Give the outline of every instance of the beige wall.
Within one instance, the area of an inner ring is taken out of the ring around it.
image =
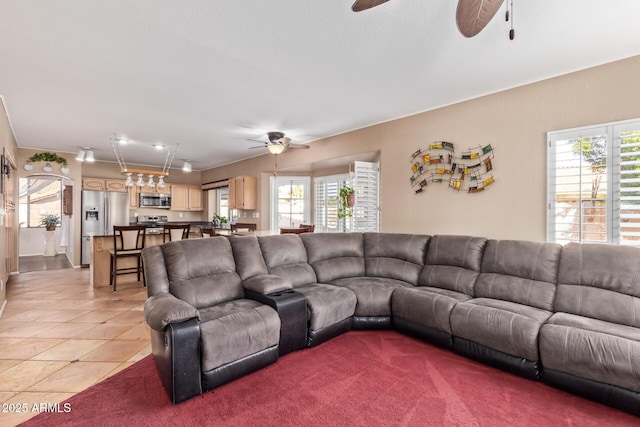
[[[12,211],[10,207],[11,203],[17,203],[17,182],[15,170],[10,170],[10,178],[7,182],[6,197],[7,207],[0,201],[0,244],[0,317],[6,303],[6,287],[9,276],[15,269],[17,265],[17,216],[15,211]],[[10,127],[6,111],[4,105],[4,101],[0,97],[0,154],[3,149],[9,159],[15,160],[17,148],[16,142]]]
[[[278,163],[281,170],[313,161],[349,156],[380,149],[382,230],[386,232],[411,232],[431,234],[468,234],[499,238],[546,240],[546,133],[550,131],[635,118],[640,118],[640,103],[637,98],[640,88],[640,56],[631,58],[520,87],[314,142],[309,150],[296,150],[281,155]],[[495,148],[494,171],[495,183],[484,192],[473,194],[455,192],[443,184],[431,183],[422,194],[415,195],[409,184],[410,170],[410,155],[419,148],[427,148],[430,142],[444,140],[453,142],[458,150],[490,144]],[[261,227],[268,228],[268,179],[273,169],[273,158],[268,155],[255,158],[202,172],[203,182],[259,171]]]

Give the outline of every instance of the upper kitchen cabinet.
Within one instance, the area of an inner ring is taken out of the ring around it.
[[[105,190],[105,181],[104,179],[92,178],[83,178],[82,181],[82,189],[85,190],[90,190],[101,191]]]
[[[106,191],[108,191],[127,192],[128,190],[125,184],[125,180],[105,180],[105,187]]]
[[[197,186],[177,185],[171,185],[171,210],[182,211],[203,211],[203,199],[201,187]]]
[[[254,176],[241,176],[237,177],[229,178],[229,209],[245,209],[249,210],[257,208],[257,178]]]

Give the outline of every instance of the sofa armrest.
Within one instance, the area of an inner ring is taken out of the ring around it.
[[[191,319],[195,319],[199,320],[199,314],[197,309],[186,302],[177,298],[171,294],[167,293],[161,293],[148,298],[144,305],[145,320],[152,329],[159,331],[163,331],[167,325],[186,321]]]
[[[252,277],[243,281],[242,284],[245,289],[260,294],[265,295],[289,289],[292,289],[292,285],[290,281],[279,276],[273,275],[265,274]]]

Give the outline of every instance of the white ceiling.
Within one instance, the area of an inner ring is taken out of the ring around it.
[[[109,140],[115,134],[128,137],[135,142],[121,149],[127,162],[161,167],[166,156],[151,149],[151,144],[159,142],[172,147],[179,143],[176,159],[192,159],[194,169],[201,170],[253,156],[263,151],[247,149],[255,144],[245,138],[265,138],[266,131],[282,130],[297,143],[314,140],[626,57],[640,54],[640,0],[514,0],[516,39],[509,42],[503,8],[479,35],[467,40],[457,30],[455,23],[456,0],[394,0],[363,13],[350,12],[351,0],[120,0],[98,1],[74,0],[2,0],[0,7],[0,88],[19,147],[75,152],[82,146],[93,147],[98,160],[116,161]]]

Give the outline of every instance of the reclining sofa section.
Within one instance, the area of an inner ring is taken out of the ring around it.
[[[280,356],[301,348],[314,346],[352,329],[395,329],[530,379],[537,379],[640,416],[640,249],[605,245],[558,244],[525,241],[497,240],[467,236],[434,236],[374,233],[309,233],[271,236],[221,237],[176,241],[142,251],[149,297],[145,305],[145,317],[151,328],[153,354],[164,385],[175,404],[274,362]]]

